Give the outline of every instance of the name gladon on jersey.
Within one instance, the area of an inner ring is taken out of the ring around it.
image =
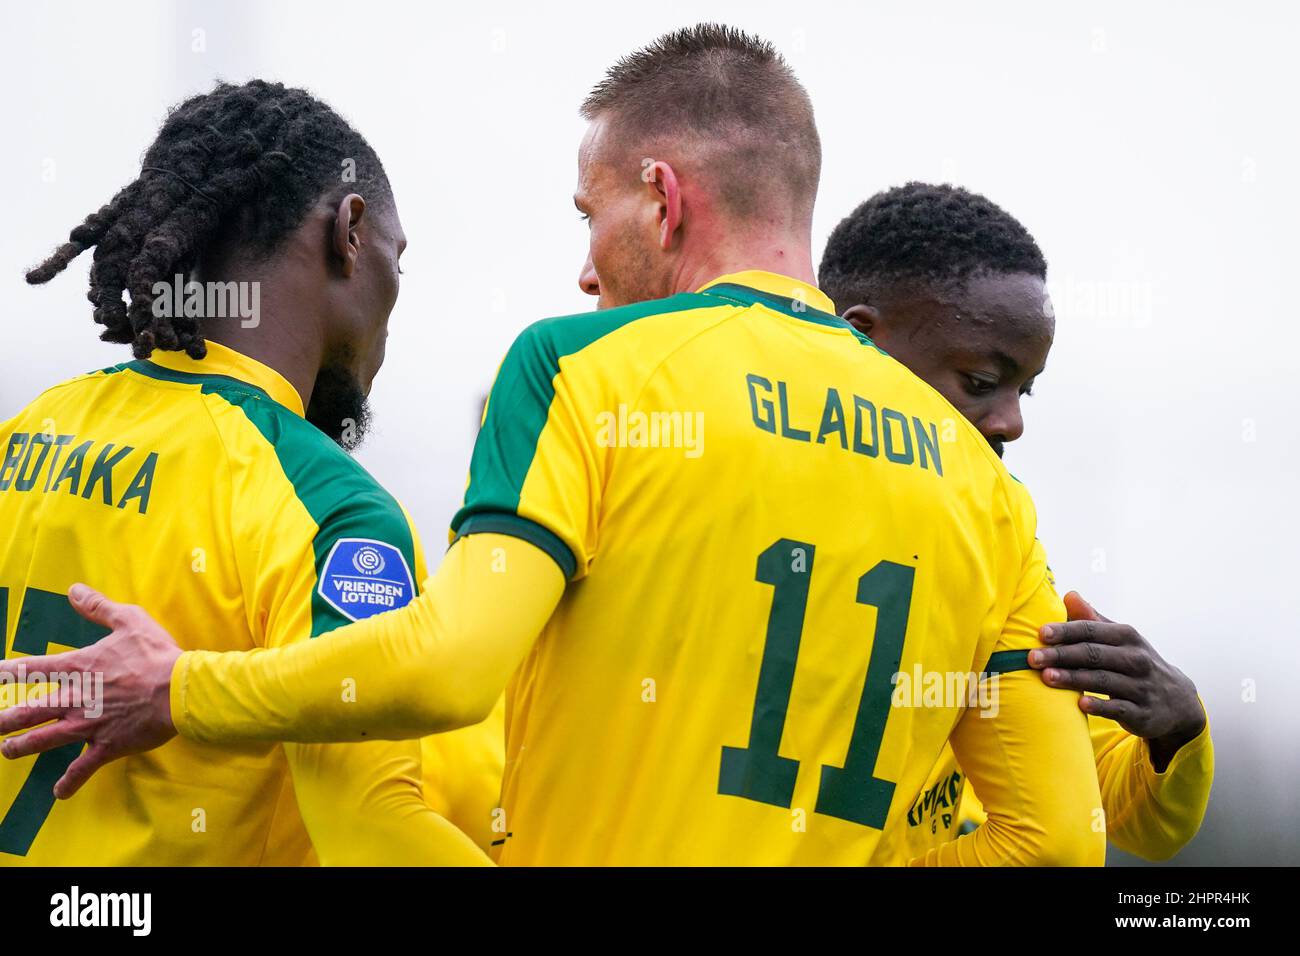
[[[756,427],[786,439],[808,443],[825,444],[832,441],[844,450],[876,459],[883,449],[885,459],[896,464],[917,466],[943,477],[937,425],[888,407],[879,408],[865,397],[850,393],[844,398],[834,386],[826,389],[821,417],[814,437],[811,420],[806,428],[799,427],[791,421],[787,383],[780,380],[772,381],[755,373],[748,373],[746,379],[753,422]]]
[[[74,445],[77,435],[15,432],[7,439],[3,458],[0,462],[0,491],[57,493],[61,491],[90,500],[96,496],[103,504],[123,509],[133,506],[139,514],[146,514],[159,455],[152,451],[126,462],[136,450],[131,446],[86,439]]]

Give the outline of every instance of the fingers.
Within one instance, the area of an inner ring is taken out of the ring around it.
[[[55,655],[26,656],[0,660],[0,674],[7,675],[18,683],[26,683],[26,676],[30,673],[48,674],[54,671],[62,671],[77,670],[79,650],[65,654]]]
[[[1072,621],[1079,620],[1092,620],[1107,623],[1112,623],[1109,618],[1102,615],[1085,599],[1076,591],[1069,591],[1063,599],[1067,610],[1068,620]]]
[[[1151,672],[1151,661],[1147,656],[1130,647],[1104,644],[1082,643],[1032,649],[1028,655],[1028,663],[1032,669],[1056,668],[1105,670],[1143,678]]]
[[[1076,643],[1091,643],[1117,645],[1140,643],[1140,635],[1130,626],[1106,621],[1080,620],[1063,623],[1049,624],[1040,629],[1040,637],[1045,643],[1054,645]]]
[[[69,590],[68,595],[69,603],[83,618],[114,630],[124,622],[128,605],[123,605],[113,601],[86,584],[76,583]]]
[[[1138,707],[1130,701],[1119,699],[1104,700],[1100,698],[1085,695],[1080,698],[1079,705],[1081,710],[1090,715],[1107,718],[1115,721],[1126,727],[1134,721],[1138,715]]]
[[[5,740],[0,750],[6,759],[16,759],[43,752],[71,743],[79,742],[85,739],[84,731],[75,727],[70,722],[61,720]]]
[[[1071,591],[1064,596],[1063,600],[1067,613],[1067,620],[1071,621],[1090,620],[1098,621],[1101,619],[1093,607],[1075,591]]]
[[[102,766],[116,759],[103,744],[92,743],[68,768],[62,777],[55,784],[54,793],[57,799],[66,799],[74,795]]]
[[[17,704],[0,712],[0,735],[7,735],[33,727],[62,717],[71,709],[51,701],[37,700],[30,703]],[[3,756],[10,757],[8,740],[3,746]]]
[[[1052,687],[1105,694],[1113,698],[1129,701],[1142,701],[1144,697],[1142,686],[1137,680],[1128,676],[1105,670],[1095,670],[1079,669],[1071,670],[1048,668],[1042,672],[1042,678],[1045,683]]]

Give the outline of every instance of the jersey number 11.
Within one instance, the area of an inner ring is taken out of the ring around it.
[[[804,623],[815,549],[812,544],[781,538],[758,557],[756,579],[774,588],[752,719],[748,747],[723,747],[718,792],[787,808],[791,805],[800,761],[779,755]],[[873,775],[889,713],[893,675],[898,671],[905,639],[915,568],[882,560],[858,579],[857,603],[877,607],[878,615],[865,679],[844,766],[823,765],[815,812],[874,828],[883,828],[896,784]],[[791,561],[802,552],[806,561]]]

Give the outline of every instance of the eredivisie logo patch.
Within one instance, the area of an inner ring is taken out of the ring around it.
[[[414,595],[415,589],[411,571],[400,549],[381,541],[357,538],[342,538],[335,543],[324,563],[317,590],[323,599],[349,619],[354,621],[407,605]]]

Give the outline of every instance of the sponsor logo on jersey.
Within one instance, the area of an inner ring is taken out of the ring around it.
[[[406,605],[415,595],[415,586],[411,570],[399,549],[385,542],[370,539],[342,538],[335,543],[324,564],[317,590],[324,600],[349,619],[355,621]]]

